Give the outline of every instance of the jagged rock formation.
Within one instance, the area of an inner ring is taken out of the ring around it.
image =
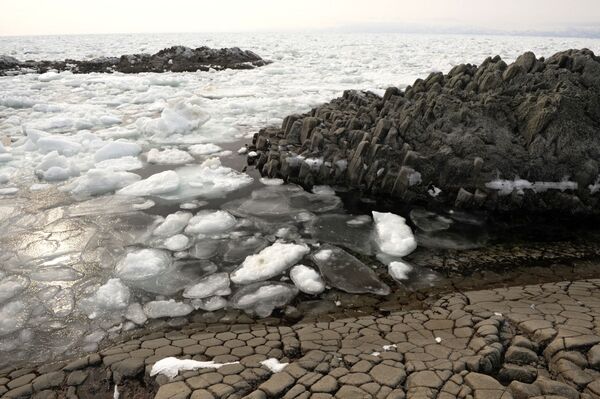
[[[270,127],[262,130],[254,137],[253,145],[260,154],[255,160],[262,173],[272,177],[280,177],[309,186],[313,184],[334,184],[347,186],[377,195],[388,195],[408,203],[436,204],[494,211],[555,211],[590,214],[600,212],[600,61],[590,49],[562,51],[547,59],[537,58],[530,52],[523,54],[510,66],[498,57],[488,58],[479,66],[467,64],[456,65],[448,74],[433,73],[424,80],[420,79],[403,91],[395,87],[388,88],[383,98],[369,92],[347,91],[342,96],[305,114],[286,117],[281,128]]]
[[[84,73],[99,72],[106,73],[115,72],[130,73],[153,72],[194,72],[198,70],[207,71],[211,68],[219,70],[226,69],[250,69],[271,63],[251,51],[234,48],[213,49],[206,47],[201,47],[194,49],[182,46],[174,46],[162,50],[154,54],[132,54],[119,57],[105,57],[81,61],[68,59],[63,61],[26,61],[22,62],[10,56],[0,56],[0,76],[27,73],[44,73],[51,70],[62,71],[70,71],[74,73]]]

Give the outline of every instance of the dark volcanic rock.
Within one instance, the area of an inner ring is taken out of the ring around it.
[[[479,66],[464,64],[455,66],[448,74],[434,73],[402,91],[395,87],[387,89],[383,98],[369,92],[347,91],[342,96],[305,114],[286,117],[281,128],[267,128],[260,131],[253,142],[262,144],[258,165],[262,173],[307,185],[318,184],[333,184],[349,186],[371,194],[390,196],[408,203],[436,204],[472,209],[476,208],[494,211],[554,211],[589,214],[600,212],[600,59],[588,49],[561,52],[545,60],[529,52],[522,55],[510,66],[498,57],[488,58]]]
[[[0,56],[0,76],[34,72],[43,73],[50,70],[63,71],[70,71],[74,73],[82,73],[101,72],[106,73],[115,72],[130,73],[153,72],[193,72],[198,70],[207,71],[210,67],[218,70],[227,69],[250,69],[271,63],[250,51],[245,51],[236,47],[232,48],[214,49],[206,47],[201,47],[194,49],[182,46],[175,46],[162,50],[155,54],[132,54],[119,57],[105,57],[80,61],[76,60],[54,61],[29,61],[21,62],[10,56]]]

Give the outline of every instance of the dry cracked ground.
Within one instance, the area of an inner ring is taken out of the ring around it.
[[[0,395],[4,398],[30,397],[41,398],[113,398],[115,384],[119,386],[120,398],[194,399],[227,398],[482,398],[505,399],[514,398],[600,398],[600,279],[593,279],[448,294],[425,309],[390,313],[384,317],[366,316],[290,325],[251,322],[247,318],[211,325],[193,324],[180,329],[139,336],[100,352],[72,361],[46,365],[33,369],[0,370]],[[217,368],[181,372],[174,380],[161,375],[150,377],[150,370],[155,362],[168,356],[236,363]],[[273,373],[259,362],[269,358],[290,364],[279,372]]]

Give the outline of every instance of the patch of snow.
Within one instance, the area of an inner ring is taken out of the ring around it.
[[[274,358],[270,358],[260,362],[260,364],[264,365],[266,367],[273,373],[277,373],[281,371],[290,364],[288,363],[281,363],[278,359]]]
[[[167,357],[156,362],[153,366],[150,372],[150,376],[154,376],[161,373],[171,379],[175,378],[180,371],[188,371],[206,368],[217,369],[227,365],[237,364],[240,362],[218,363],[211,361],[199,361],[188,359],[178,359],[174,357]]]

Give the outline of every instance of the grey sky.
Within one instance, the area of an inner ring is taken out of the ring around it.
[[[0,0],[0,35],[150,32],[215,32],[315,30],[368,26],[372,29],[378,25],[401,29],[421,26],[457,29],[514,30],[559,31],[572,28],[592,28],[600,32],[600,0],[352,0],[116,0]]]

